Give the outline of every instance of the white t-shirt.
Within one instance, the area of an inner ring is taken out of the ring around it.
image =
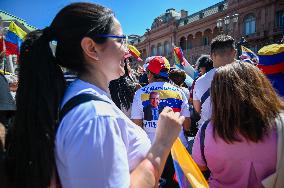
[[[60,124],[56,135],[55,150],[56,163],[61,183],[63,188],[73,188],[114,187],[130,187],[130,173],[146,155],[150,148],[151,143],[144,131],[123,114],[110,99],[109,94],[89,83],[79,80],[75,80],[69,87],[64,97],[63,104],[67,102],[70,98],[81,93],[91,93],[111,102],[111,104],[101,101],[90,101],[79,105],[75,107],[65,116]]]
[[[216,70],[215,68],[213,69],[212,69],[205,74],[198,78],[195,84],[193,92],[193,100],[197,100],[201,102],[201,98],[206,91],[211,87],[211,83],[215,74]],[[202,105],[201,108],[201,118],[198,124],[201,125],[207,120],[211,118],[212,113],[211,102],[210,96],[209,96]]]
[[[133,102],[132,106],[131,115],[131,119],[143,119],[143,128],[148,135],[152,143],[153,143],[155,135],[157,125],[158,117],[157,117],[164,107],[167,106],[171,107],[176,112],[180,112],[182,116],[189,117],[190,115],[189,110],[188,101],[184,93],[177,87],[169,83],[165,82],[153,82],[143,87],[136,91]],[[159,94],[160,102],[158,108],[151,107],[149,98],[151,92],[158,92]]]
[[[184,87],[180,87],[181,89],[184,93],[187,99],[188,101],[189,99],[190,92],[189,89]]]

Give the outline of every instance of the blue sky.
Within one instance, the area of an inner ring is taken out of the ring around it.
[[[215,4],[222,1],[220,0],[139,0],[141,1],[133,0],[85,0],[85,2],[92,2],[100,4],[110,8],[115,12],[116,16],[121,23],[125,34],[134,34],[143,35],[146,30],[146,28],[150,28],[152,23],[154,19],[165,12],[169,8],[174,8],[179,11],[183,9],[187,10],[191,14]],[[0,9],[12,14],[25,20],[30,24],[40,29],[45,27],[49,25],[56,14],[60,9],[69,4],[73,2],[77,2],[81,0],[0,0]]]

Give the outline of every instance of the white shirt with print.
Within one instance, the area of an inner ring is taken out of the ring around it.
[[[132,106],[131,115],[131,119],[142,119],[143,121],[143,129],[145,130],[151,141],[153,143],[157,126],[157,121],[159,120],[145,120],[143,109],[144,108],[146,108],[148,103],[149,103],[149,96],[152,91],[155,91],[159,93],[160,99],[160,107],[163,106],[167,106],[171,107],[176,111],[180,111],[181,115],[188,117],[190,116],[189,110],[188,101],[184,93],[177,87],[167,82],[153,82],[143,87],[136,91],[133,102]]]

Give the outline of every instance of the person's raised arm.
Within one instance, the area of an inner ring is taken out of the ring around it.
[[[181,125],[182,125],[184,121],[184,117],[178,112],[175,113],[170,107],[165,107],[161,113],[159,117],[158,124],[157,128],[154,142],[147,155],[145,159],[141,161],[139,165],[131,172],[131,187],[140,188],[144,188],[157,187],[159,178],[162,172],[167,158],[171,148],[179,133],[181,129]]]

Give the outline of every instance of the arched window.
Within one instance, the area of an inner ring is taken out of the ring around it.
[[[151,56],[157,55],[156,54],[156,49],[155,45],[152,45],[151,48]]]
[[[168,41],[165,41],[164,44],[164,51],[166,56],[170,54],[170,45]]]
[[[193,48],[193,35],[189,34],[191,35],[188,35],[187,40],[187,49],[189,49]]]
[[[256,31],[256,19],[254,15],[248,15],[244,20],[244,31],[245,35],[247,35],[254,34]]]
[[[205,46],[209,45],[209,37],[208,36],[204,36],[203,39],[203,45]]]

